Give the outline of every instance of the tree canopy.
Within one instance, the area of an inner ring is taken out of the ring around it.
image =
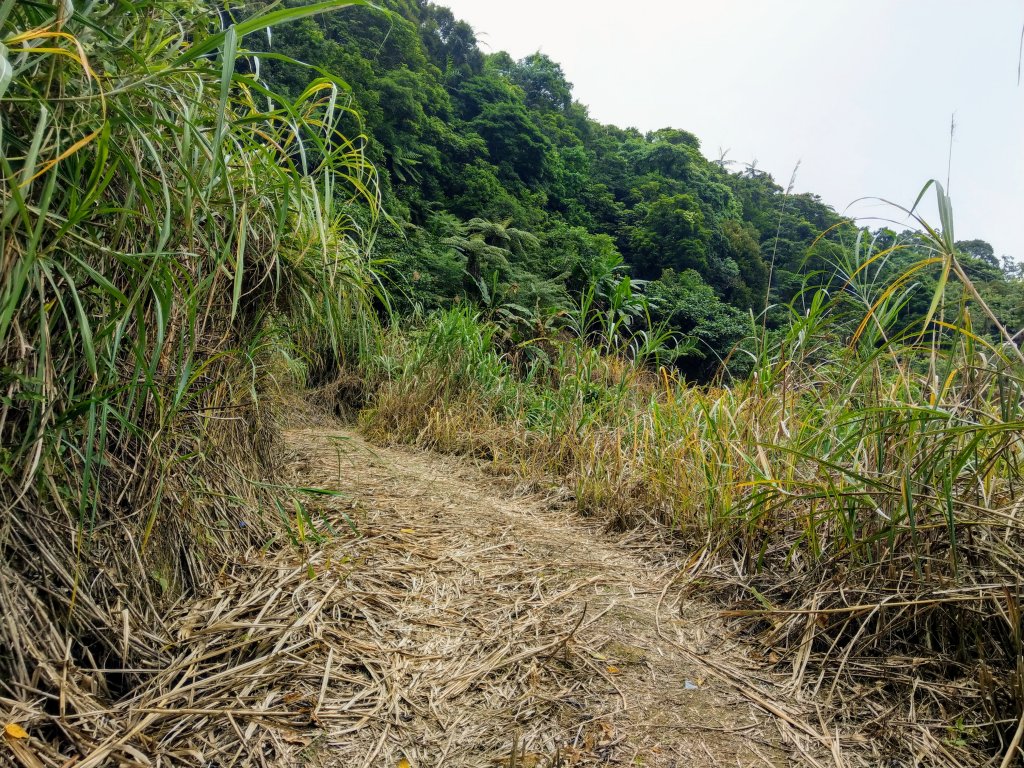
[[[743,314],[765,312],[768,328],[787,324],[790,313],[780,310],[808,287],[831,287],[837,279],[837,269],[858,239],[859,230],[813,194],[792,194],[752,162],[735,164],[722,153],[706,159],[697,136],[672,126],[649,132],[601,124],[575,98],[561,65],[539,51],[516,61],[506,52],[484,53],[472,28],[448,9],[423,0],[385,0],[383,10],[361,8],[344,17],[311,16],[275,32],[275,51],[345,76],[372,157],[383,170],[383,203],[391,218],[376,239],[401,307],[440,307],[456,300],[480,301],[480,285],[502,284],[536,300],[531,310],[551,314],[570,307],[581,286],[568,276],[586,274],[592,254],[615,250],[641,289],[660,304],[655,315],[690,342],[680,360],[682,370],[706,370],[708,352],[724,357]],[[957,243],[974,272],[1007,307],[1023,294],[997,259],[992,246],[980,239]],[[269,62],[271,82],[284,91],[299,92],[311,77],[310,70],[277,61]],[[511,249],[482,234],[485,226],[530,234],[530,249]]]

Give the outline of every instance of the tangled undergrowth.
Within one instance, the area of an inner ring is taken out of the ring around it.
[[[575,339],[551,334],[513,346],[468,310],[455,309],[377,342],[376,309],[383,305],[365,248],[380,196],[360,136],[345,137],[338,125],[358,125],[339,79],[323,71],[294,99],[270,92],[259,78],[260,57],[245,42],[280,22],[357,3],[333,2],[266,8],[234,21],[197,0],[129,4],[0,2],[0,629],[0,705],[7,720],[33,726],[33,758],[45,765],[94,765],[156,752],[165,764],[202,764],[208,755],[181,746],[191,736],[166,718],[125,719],[133,701],[160,711],[168,696],[288,649],[288,625],[255,644],[233,636],[196,656],[178,646],[186,602],[210,590],[238,554],[303,540],[312,526],[303,491],[281,485],[274,393],[351,362],[372,395],[362,420],[371,435],[487,457],[526,476],[556,478],[571,488],[581,509],[625,527],[649,522],[677,532],[692,546],[689,587],[717,597],[798,693],[818,696],[844,739],[877,738],[896,757],[944,765],[988,758],[1004,768],[1019,760],[1024,727],[1023,504],[1024,359],[957,261],[949,202],[939,188],[942,230],[926,228],[932,253],[892,280],[879,278],[894,248],[853,247],[842,292],[799,297],[782,337],[752,331],[750,376],[713,387],[689,387],[667,373],[581,344],[595,324],[584,316]],[[941,274],[925,322],[907,325],[902,311],[923,269]],[[253,737],[247,728],[230,736],[224,764]],[[197,620],[215,627],[225,615],[214,600]],[[242,613],[250,624],[272,615],[249,604]],[[997,329],[990,339],[974,331],[977,317]],[[266,689],[255,682],[244,695],[258,702]]]
[[[554,350],[523,367],[521,348],[503,345],[497,328],[462,308],[427,319],[413,335],[396,334],[366,366],[380,387],[362,419],[371,436],[487,458],[524,476],[552,478],[570,487],[582,512],[605,515],[613,527],[652,523],[678,533],[694,553],[686,566],[691,591],[716,597],[776,670],[789,674],[794,693],[816,697],[846,740],[869,738],[885,745],[895,758],[953,765],[987,754],[1007,766],[1019,761],[1024,707],[1024,629],[1021,617],[1024,523],[1020,466],[1024,456],[1024,359],[1005,329],[992,341],[972,333],[972,315],[993,319],[956,259],[948,201],[938,187],[944,230],[928,228],[931,255],[890,282],[877,279],[893,250],[857,243],[842,293],[809,295],[793,309],[790,329],[773,343],[755,330],[753,372],[746,380],[699,388],[556,336],[531,345]],[[907,326],[900,311],[920,269],[939,268],[942,282],[923,326]]]
[[[178,656],[173,618],[213,587],[217,576],[239,553],[286,543],[309,514],[301,492],[281,487],[277,476],[280,448],[273,402],[278,388],[299,386],[315,350],[329,363],[355,347],[375,327],[370,307],[374,283],[361,229],[377,215],[376,177],[358,137],[339,133],[339,119],[352,121],[343,82],[323,72],[296,99],[269,92],[259,79],[259,56],[245,46],[278,22],[351,4],[343,1],[252,12],[234,23],[199,0],[139,3],[3,3],[0,12],[0,535],[0,709],[6,722],[32,731],[32,759],[51,765],[139,761],[140,751],[162,756],[165,765],[197,762],[197,753],[180,747],[192,734],[127,723],[124,703],[148,699],[216,670],[246,662],[245,644],[196,658]]]

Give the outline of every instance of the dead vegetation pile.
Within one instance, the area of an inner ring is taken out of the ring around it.
[[[428,534],[404,530],[396,520],[390,530],[372,529],[298,552],[293,548],[224,561],[208,595],[171,607],[143,634],[129,620],[130,602],[96,608],[126,622],[119,633],[103,627],[115,650],[91,646],[95,659],[76,659],[64,635],[31,630],[47,626],[48,610],[27,592],[4,594],[5,621],[18,627],[18,659],[31,667],[30,684],[8,683],[19,695],[0,698],[0,718],[25,730],[27,739],[6,738],[7,747],[23,766],[159,765],[176,766],[295,765],[342,749],[361,766],[394,765],[405,755],[418,765],[443,764],[452,756],[478,755],[481,766],[512,749],[512,733],[527,752],[551,756],[573,752],[563,737],[577,724],[581,731],[579,752],[612,747],[583,739],[594,689],[607,686],[599,674],[578,674],[597,665],[579,639],[601,614],[574,613],[568,598],[591,582],[584,580],[563,591],[546,586],[541,574],[520,573],[515,548],[501,547],[487,553],[486,561],[467,550],[475,568],[440,556],[456,531],[442,528]],[[319,517],[319,527],[346,526],[346,518]],[[121,658],[141,666],[123,668]]]
[[[94,605],[96,585],[84,600],[99,633],[93,646],[77,646],[73,635],[31,629],[50,626],[50,607],[28,590],[8,592],[18,574],[4,572],[4,616],[29,683],[11,680],[0,700],[0,718],[19,727],[3,737],[6,758],[21,766],[206,766],[326,764],[352,766],[398,765],[403,758],[418,766],[585,766],[620,761],[629,756],[625,726],[614,719],[627,707],[619,667],[631,663],[626,652],[610,650],[607,618],[615,603],[594,597],[599,588],[616,582],[603,565],[584,560],[574,565],[558,555],[572,543],[547,534],[525,541],[508,517],[451,507],[463,499],[398,482],[379,467],[362,474],[359,503],[340,494],[309,510],[296,542],[239,557],[223,553],[204,592],[173,604],[143,601],[122,592],[120,601]],[[318,478],[334,488],[347,486],[353,462],[338,460],[345,447],[315,432],[290,439],[284,477],[296,485]],[[144,631],[133,614],[141,603],[149,607]],[[119,632],[98,622],[106,616],[122,622]],[[374,456],[361,453],[354,461],[372,465]]]

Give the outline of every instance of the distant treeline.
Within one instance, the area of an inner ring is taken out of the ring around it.
[[[375,255],[384,260],[398,311],[428,310],[465,300],[530,335],[537,327],[550,327],[596,277],[611,271],[628,281],[633,330],[645,325],[675,332],[667,355],[687,375],[702,379],[718,369],[732,348],[750,333],[752,312],[769,331],[789,324],[787,305],[808,288],[844,285],[844,270],[861,232],[813,194],[790,194],[754,162],[738,164],[726,155],[707,160],[695,135],[672,127],[650,132],[599,124],[577,100],[559,64],[540,52],[517,61],[504,52],[484,54],[471,27],[446,8],[419,0],[384,0],[385,11],[361,7],[348,14],[312,16],[275,30],[271,49],[345,77],[361,126],[347,126],[346,134],[365,132],[368,154],[382,171],[383,205],[392,218],[377,234]],[[1024,293],[1013,260],[999,261],[988,243],[973,240],[960,245],[979,285],[1009,328],[1024,327]],[[272,87],[298,94],[317,71],[280,62],[264,62]],[[905,305],[908,322],[926,313],[939,271],[919,273],[920,289]],[[881,261],[881,280],[920,258],[909,231],[901,239],[909,247]],[[875,232],[881,244],[899,242],[895,231]],[[743,366],[743,356],[733,356],[731,365]]]

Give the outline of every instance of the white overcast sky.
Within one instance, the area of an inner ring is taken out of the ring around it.
[[[648,130],[671,126],[696,133],[706,156],[717,157],[719,148],[730,150],[728,157],[743,164],[754,159],[785,187],[798,160],[801,164],[794,189],[818,193],[837,210],[860,216],[890,216],[884,208],[863,204],[847,209],[858,197],[886,198],[909,207],[928,178],[947,179],[950,119],[955,115],[951,183],[957,239],[986,238],[997,251],[1024,260],[1024,85],[1017,85],[1018,53],[1024,17],[1024,0],[631,0],[434,0],[474,26],[486,51],[506,50],[517,59],[539,50],[561,63],[577,98],[597,121]]]

